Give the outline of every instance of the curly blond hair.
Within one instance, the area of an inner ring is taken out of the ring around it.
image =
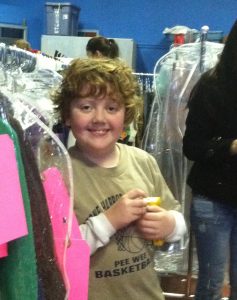
[[[88,97],[90,96],[98,98],[106,96],[112,96],[117,101],[125,106],[125,126],[126,126],[136,119],[141,103],[141,99],[139,93],[139,87],[136,78],[132,73],[132,69],[127,66],[124,62],[119,59],[97,58],[99,59],[91,58],[87,58],[83,59],[74,59],[63,75],[63,79],[61,84],[57,91],[52,96],[52,100],[54,101],[56,113],[58,112],[62,122],[65,124],[67,119],[70,117],[70,108],[72,102],[78,99]]]

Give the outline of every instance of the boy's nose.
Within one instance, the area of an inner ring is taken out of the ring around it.
[[[93,120],[94,122],[103,121],[105,120],[105,113],[104,109],[96,109],[94,113]]]

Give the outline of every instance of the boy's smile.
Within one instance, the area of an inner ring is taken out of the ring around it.
[[[120,104],[109,96],[106,96],[102,98],[88,97],[76,100],[72,103],[71,108],[70,117],[67,121],[67,125],[69,125],[77,141],[77,144],[82,152],[86,153],[87,157],[96,158],[111,155],[114,151],[116,143],[124,127],[124,120],[125,110],[124,106]]]

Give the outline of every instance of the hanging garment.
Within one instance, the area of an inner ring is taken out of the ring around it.
[[[37,299],[38,295],[38,279],[36,267],[36,259],[34,241],[32,227],[32,221],[30,207],[30,201],[26,181],[19,143],[17,135],[13,129],[7,123],[0,119],[0,132],[7,134],[13,139],[16,152],[21,189],[24,202],[25,215],[26,215],[28,231],[28,235],[8,243],[8,257],[0,259],[0,295],[1,300],[17,299],[21,300],[30,299]]]
[[[66,196],[69,192],[72,184],[70,172],[70,161],[68,161],[69,155],[61,142],[40,119],[34,115],[33,111],[25,108],[25,113],[28,112],[27,120],[27,127],[24,132],[24,136],[29,136],[34,145],[34,154],[37,158],[37,163],[38,167],[42,172],[43,181],[44,185],[48,182],[46,174],[51,174],[49,170],[55,170],[56,165],[60,170],[60,177],[53,173],[49,181],[48,189],[45,189],[47,201],[50,197],[53,204],[49,212],[51,225],[53,232],[54,251],[59,247],[60,260],[56,260],[58,252],[54,252],[55,257],[54,262],[57,262],[62,275],[67,290],[66,298],[72,300],[87,299],[89,259],[89,251],[88,247],[80,237],[78,224],[74,222],[74,231],[72,227],[71,236],[69,230],[71,222],[72,202]],[[59,239],[54,231],[54,227],[55,215],[58,221],[63,227],[63,233]],[[59,300],[60,294],[55,280],[54,287]],[[66,246],[66,241],[69,236],[72,244],[68,249]],[[54,299],[54,292],[49,293],[50,298],[45,299]],[[43,296],[45,294],[41,280],[40,285]],[[63,184],[63,181],[67,183],[68,192]],[[28,161],[31,155],[26,155]],[[26,116],[24,113],[23,124]],[[63,210],[66,204],[67,208]],[[33,221],[34,217],[32,212]],[[37,215],[39,214],[37,210]],[[67,268],[62,268],[62,266]]]
[[[68,289],[67,300],[87,300],[88,296],[89,263],[90,257],[90,251],[86,241],[82,239],[78,222],[74,213],[72,217],[72,223],[70,235],[68,235],[68,221],[69,223],[68,215],[70,215],[70,198],[60,170],[55,167],[46,169],[42,174],[43,182],[47,200],[52,223],[52,227],[54,235],[55,247],[57,259],[66,284]]]
[[[52,226],[49,214],[44,190],[38,168],[35,159],[35,157],[30,144],[19,124],[16,120],[10,118],[11,125],[17,133],[22,151],[22,160],[24,165],[27,185],[29,193],[33,228],[33,233],[35,242],[35,246],[37,265],[37,271],[39,279],[40,292],[44,300],[62,300],[65,298],[66,292],[65,286],[54,253],[54,245],[52,233]]]
[[[0,221],[0,245],[24,236],[28,234],[24,208],[18,171],[17,163],[13,141],[8,134],[0,134],[0,147],[1,151],[0,162],[0,175],[1,179],[0,184],[0,211],[3,212]],[[0,258],[2,256],[0,250]],[[7,246],[5,244],[5,249]]]
[[[162,173],[169,187],[177,200],[180,202],[184,216],[188,219],[189,207],[191,195],[189,190],[186,184],[186,180],[190,165],[183,154],[182,143],[183,134],[185,129],[185,121],[187,113],[187,103],[192,88],[200,76],[200,70],[211,68],[215,65],[219,55],[223,49],[223,45],[216,43],[211,43],[207,42],[206,44],[200,43],[185,44],[171,49],[166,55],[159,59],[154,69],[154,81],[155,97],[146,129],[143,139],[142,147],[156,158]],[[176,245],[172,245],[172,249],[168,249],[167,253],[156,251],[155,262],[158,272],[169,273],[181,273],[186,272],[188,251],[188,236],[185,236],[176,252]],[[205,46],[205,51],[200,50]]]
[[[142,103],[139,115],[137,119],[136,126],[136,140],[135,145],[139,147],[141,147],[141,145],[144,133],[148,123],[151,108],[154,98],[154,91],[153,84],[154,78],[153,80],[154,75],[150,73],[134,73],[136,76],[139,85],[141,97],[142,97]]]
[[[30,200],[30,204],[32,223],[31,234],[33,234],[35,249],[34,257],[36,264],[36,296],[27,294],[27,289],[29,289],[30,279],[26,287],[24,272],[22,274],[24,283],[22,286],[25,290],[21,295],[21,289],[18,289],[18,298],[13,298],[17,291],[14,287],[12,293],[8,293],[5,287],[2,292],[1,287],[6,283],[0,279],[0,300],[18,299],[19,300],[27,299],[32,300],[38,299],[43,300],[65,299],[66,291],[65,285],[54,252],[54,238],[51,231],[53,225],[48,221],[51,217],[45,207],[46,202],[41,180],[39,180],[39,172],[51,166],[57,166],[62,172],[66,183],[70,191],[70,186],[72,179],[69,170],[67,158],[68,157],[62,149],[54,155],[54,150],[58,151],[58,141],[49,133],[51,126],[55,121],[52,115],[52,107],[51,102],[48,96],[49,89],[55,86],[62,78],[54,75],[57,72],[50,72],[50,70],[33,70],[26,74],[22,67],[28,62],[23,58],[19,67],[18,61],[10,57],[7,65],[3,64],[0,74],[0,79],[3,84],[1,89],[11,100],[11,104],[14,112],[12,114],[21,124],[18,134],[22,137],[22,158],[24,166]],[[36,113],[29,114],[30,109],[34,109],[43,114],[46,121],[41,127],[42,120],[35,117]],[[83,251],[81,240],[77,239],[77,235],[72,235],[73,244]],[[23,106],[23,111],[19,111],[19,102],[27,103],[27,110]],[[85,276],[84,281],[84,287],[79,283],[79,288],[86,290],[88,281]],[[74,246],[67,249],[68,255],[72,258]],[[84,252],[80,254],[80,259],[84,258],[88,262]],[[33,153],[30,153],[31,146],[29,140],[33,142]],[[16,260],[22,263],[20,254]],[[18,127],[18,122],[13,122],[16,127],[16,132]],[[34,157],[38,161],[34,167]],[[15,284],[11,278],[11,286]],[[25,101],[21,101],[23,97]],[[70,216],[68,218],[70,224]]]

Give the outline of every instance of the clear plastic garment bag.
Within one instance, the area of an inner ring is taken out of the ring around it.
[[[71,161],[68,153],[63,144],[50,128],[57,120],[53,113],[53,106],[49,96],[50,91],[60,83],[61,77],[55,70],[35,68],[36,64],[26,71],[21,67],[33,58],[30,52],[26,58],[24,53],[22,58],[21,53],[0,44],[0,117],[6,114],[5,121],[16,130],[21,142],[20,147],[22,154],[25,175],[27,181],[25,185],[30,199],[31,213],[29,222],[32,222],[34,244],[32,248],[36,253],[36,282],[34,286],[39,299],[65,299],[72,300],[76,299],[85,300],[87,296],[87,289],[89,254],[89,250],[82,239],[79,231],[79,227],[73,215],[73,183]],[[27,256],[17,256],[17,264],[11,264],[11,254],[5,260],[0,272],[0,298],[4,300],[12,297],[12,293],[15,293],[13,278],[11,274],[19,274],[20,268]],[[26,282],[25,275],[22,271],[22,282],[18,283],[22,288]],[[18,243],[12,253],[18,251]],[[81,255],[73,261],[74,255]]]
[[[18,239],[9,245],[9,253],[7,257],[0,261],[1,268],[0,277],[0,289],[1,299],[14,298],[18,292],[22,298],[31,296],[36,299],[49,299],[53,293],[63,300],[69,294],[69,281],[64,267],[67,242],[70,235],[72,207],[72,201],[65,205],[61,200],[54,203],[53,214],[48,209],[48,197],[44,188],[43,172],[55,168],[59,170],[65,183],[68,193],[68,197],[72,200],[72,172],[68,153],[61,143],[51,130],[49,126],[53,119],[52,115],[45,113],[48,106],[43,103],[36,105],[36,100],[47,98],[49,89],[53,87],[53,83],[47,75],[51,70],[35,70],[36,58],[33,54],[1,44],[0,49],[0,108],[2,121],[5,126],[11,128],[18,143],[17,161],[22,180],[21,186],[24,200],[24,207],[28,206],[27,214],[28,235],[24,238]],[[59,215],[63,228],[58,236],[52,231],[52,218]],[[29,265],[34,271],[34,281],[28,277]],[[18,281],[13,277],[20,273],[23,275]],[[29,238],[31,242],[27,247],[23,246]],[[60,239],[60,248],[56,245]],[[28,264],[28,271],[23,266]],[[56,78],[51,74],[51,79]],[[33,297],[33,292],[38,295]],[[60,251],[54,251],[58,247]],[[30,257],[30,253],[36,254]],[[51,102],[48,97],[48,104]],[[35,256],[35,261],[31,258]],[[2,129],[1,134],[5,133]]]
[[[142,147],[156,158],[162,173],[169,187],[177,200],[181,203],[182,211],[187,221],[188,219],[190,196],[190,192],[186,184],[186,180],[189,168],[189,164],[182,151],[182,140],[185,128],[185,120],[187,115],[187,111],[186,107],[190,92],[192,88],[202,73],[215,65],[223,48],[222,44],[201,41],[201,42],[185,44],[173,48],[156,63],[154,70],[154,82],[155,96],[148,121],[143,138]],[[157,270],[162,273],[182,273],[187,271],[187,253],[188,237],[185,237],[177,248],[181,251],[176,252],[176,245],[172,245],[162,253],[158,251],[155,260],[155,266]]]

